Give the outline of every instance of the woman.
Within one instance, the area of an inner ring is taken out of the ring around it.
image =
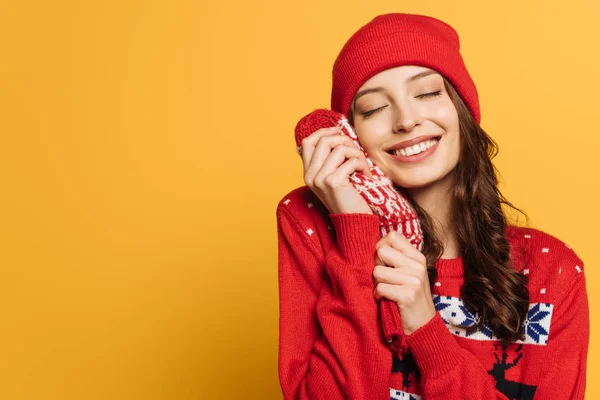
[[[538,230],[508,225],[502,205],[511,206],[498,190],[496,174],[490,159],[496,154],[496,143],[479,127],[480,113],[477,92],[460,55],[458,34],[447,24],[431,17],[397,13],[378,16],[357,31],[344,46],[334,63],[331,109],[347,116],[369,158],[409,197],[421,220],[425,245],[420,253],[399,233],[380,238],[379,219],[348,181],[351,173],[368,170],[364,156],[336,129],[319,129],[302,142],[305,185],[283,197],[277,208],[279,256],[280,320],[279,376],[285,399],[533,399],[584,399],[589,331],[589,312],[582,260],[567,246],[557,239]],[[396,302],[408,351],[399,355],[383,340],[378,308],[382,297]]]

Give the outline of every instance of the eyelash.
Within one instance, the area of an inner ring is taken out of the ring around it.
[[[436,97],[441,95],[441,91],[439,90],[434,92],[426,93],[416,96],[416,98],[421,98]],[[383,109],[388,106],[384,106],[379,108],[365,112],[361,113],[361,115],[365,118],[367,118],[376,112],[377,112]]]
[[[441,90],[438,90],[438,91],[427,93],[416,96],[418,98],[432,97],[436,97],[440,95],[441,95]]]

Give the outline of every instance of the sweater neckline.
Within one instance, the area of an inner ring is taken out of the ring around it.
[[[436,262],[436,268],[438,272],[438,278],[447,277],[464,277],[464,265],[462,256],[455,258],[451,258],[447,259],[441,258]]]

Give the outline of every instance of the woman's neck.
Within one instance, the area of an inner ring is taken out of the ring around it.
[[[460,252],[452,215],[452,195],[451,186],[452,178],[446,177],[447,179],[424,188],[414,188],[409,190],[411,197],[429,216],[434,224],[433,228],[437,237],[445,248],[441,258],[448,259],[456,258],[460,256]]]

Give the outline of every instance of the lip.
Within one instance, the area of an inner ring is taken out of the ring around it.
[[[408,140],[403,141],[386,150],[386,152],[390,153],[390,152],[411,146],[433,139],[437,138],[441,138],[442,134],[438,135],[431,135],[421,136]]]
[[[406,156],[396,155],[387,153],[396,160],[403,163],[410,164],[415,164],[420,162],[434,153],[442,139],[440,138],[435,145],[428,149],[416,155],[410,156]],[[437,136],[434,136],[430,137],[430,139]]]

